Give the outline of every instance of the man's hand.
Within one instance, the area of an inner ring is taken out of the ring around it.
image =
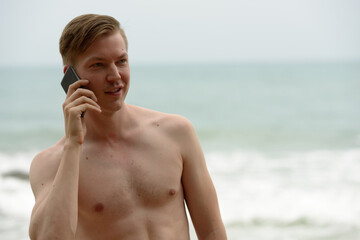
[[[74,83],[70,85],[65,102],[63,104],[63,108],[65,124],[65,135],[68,140],[75,143],[82,144],[86,133],[86,129],[81,116],[85,111],[90,110],[101,112],[101,108],[97,103],[97,99],[94,93],[87,89],[81,87],[88,85],[89,81],[87,80],[79,80]]]

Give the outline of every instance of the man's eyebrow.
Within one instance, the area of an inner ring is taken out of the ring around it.
[[[105,58],[97,56],[91,56],[93,57],[89,57],[86,61],[101,61],[106,60]],[[128,54],[125,52],[121,54],[117,57],[118,59],[126,57],[127,58],[128,58]]]
[[[100,61],[104,60],[104,58],[96,56],[91,56],[93,57],[90,57],[86,60],[87,62],[92,61]]]
[[[122,58],[126,57],[127,59],[128,55],[126,52],[122,53],[118,58]]]

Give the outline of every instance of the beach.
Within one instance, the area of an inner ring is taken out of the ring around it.
[[[360,240],[360,93],[360,62],[316,62],[312,63],[241,63],[168,64],[138,65],[131,66],[131,85],[126,102],[164,112],[183,115],[193,123],[203,148],[209,170],[217,191],[222,215],[229,239],[266,240],[311,240],[315,239],[348,240]],[[33,157],[40,151],[54,144],[64,134],[62,106],[65,95],[60,85],[63,73],[60,67],[0,67],[0,85],[2,92],[0,98],[0,240],[19,240],[28,239],[28,224],[34,201],[28,179],[28,171]],[[192,229],[192,240],[196,238]]]

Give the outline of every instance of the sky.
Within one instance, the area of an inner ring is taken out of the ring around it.
[[[50,66],[61,65],[61,57],[58,50],[58,43],[62,30],[70,20],[79,15],[87,13],[94,13],[110,15],[116,18],[124,28],[129,41],[129,54],[131,63],[186,63],[209,62],[268,62],[345,61],[360,60],[360,0],[183,0],[179,1],[163,0],[56,0],[0,0],[0,66]]]

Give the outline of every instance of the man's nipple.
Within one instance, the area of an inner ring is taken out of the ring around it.
[[[169,195],[172,196],[173,196],[177,193],[176,192],[174,189],[170,189],[169,191]]]
[[[95,212],[102,212],[104,208],[104,205],[101,203],[97,203],[94,207]]]

